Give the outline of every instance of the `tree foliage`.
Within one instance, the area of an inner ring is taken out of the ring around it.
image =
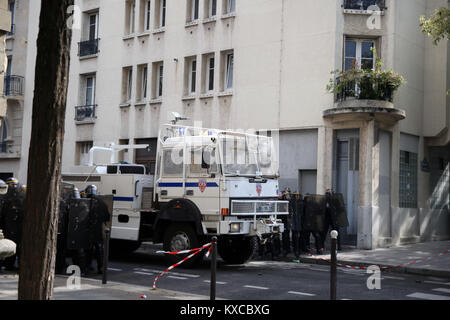
[[[422,28],[422,31],[432,38],[435,45],[437,45],[441,40],[446,39],[448,40],[450,36],[450,8],[446,7],[443,7],[436,10],[435,11],[432,16],[427,18],[423,16],[420,19],[420,24]]]

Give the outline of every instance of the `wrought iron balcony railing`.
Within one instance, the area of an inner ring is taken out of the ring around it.
[[[385,8],[386,10],[385,4],[385,0],[344,0],[344,9],[355,10],[367,10],[372,6],[378,6],[382,12]]]
[[[394,91],[384,82],[373,80],[366,77],[362,77],[350,82],[345,83],[335,95],[335,102],[343,102],[348,98],[362,100],[376,100],[393,102]],[[337,77],[335,80],[336,84],[337,85],[341,83],[341,78]]]
[[[23,96],[24,92],[24,77],[20,76],[12,75],[8,76],[5,76],[4,81],[4,95],[7,96]]]
[[[93,55],[99,52],[99,40],[101,39],[92,39],[94,40],[89,40],[80,42],[78,43],[79,47],[78,56],[82,57],[86,56]]]
[[[76,106],[75,109],[75,120],[78,121],[91,121],[96,119],[96,109],[97,105],[85,105],[83,106]]]

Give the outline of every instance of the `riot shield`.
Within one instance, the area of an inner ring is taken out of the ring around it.
[[[67,242],[67,249],[71,250],[82,249],[86,249],[91,247],[90,226],[90,219],[89,208],[92,206],[90,205],[91,199],[71,199],[69,206],[68,219]]]
[[[304,205],[305,214],[304,215],[304,221],[303,225],[305,230],[310,231],[322,231],[325,227],[325,204],[326,204],[324,195],[309,195],[305,196]]]
[[[343,194],[339,193],[337,194],[333,194],[332,199],[333,204],[335,209],[335,223],[336,223],[338,227],[342,228],[350,226],[349,225],[349,223],[345,206]]]

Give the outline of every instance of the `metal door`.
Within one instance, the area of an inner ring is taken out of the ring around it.
[[[348,138],[344,139],[338,139],[336,147],[336,169],[337,171],[336,192],[344,194],[344,199],[349,225],[346,229],[342,230],[343,236],[344,241],[349,244],[356,244],[357,234],[358,196],[358,192],[359,186],[358,182],[359,176],[359,138]]]

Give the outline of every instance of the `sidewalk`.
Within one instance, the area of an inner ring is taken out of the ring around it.
[[[450,240],[445,241],[439,241],[413,244],[396,247],[386,248],[381,248],[372,250],[350,249],[345,249],[337,254],[338,263],[348,266],[367,267],[371,265],[376,265],[388,272],[403,273],[450,278]],[[300,255],[300,262],[305,263],[330,264],[326,259],[330,259],[330,253],[318,256]]]
[[[56,276],[54,287],[54,300],[209,300],[210,296],[205,296],[190,294],[162,289],[152,290],[148,287],[127,284],[108,281],[108,284],[102,285],[100,280],[85,278],[81,278],[81,289],[71,289],[66,286],[68,277],[64,276]],[[17,300],[18,275],[14,274],[0,273],[0,300]]]

